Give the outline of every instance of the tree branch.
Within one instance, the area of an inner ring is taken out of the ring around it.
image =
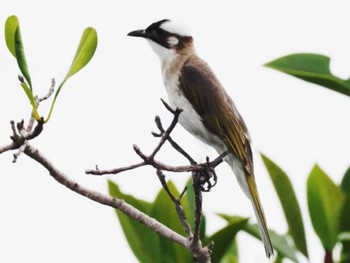
[[[161,223],[147,215],[120,199],[108,196],[82,186],[70,179],[63,173],[56,168],[39,150],[30,145],[28,142],[38,136],[43,130],[44,120],[38,121],[34,128],[29,124],[30,129],[24,129],[24,120],[16,124],[12,121],[11,126],[13,133],[11,137],[13,142],[7,146],[0,147],[0,153],[15,149],[20,149],[14,156],[14,162],[22,152],[39,163],[48,170],[51,176],[57,181],[71,190],[94,201],[104,205],[112,207],[142,223],[162,236],[179,244],[190,250],[198,263],[210,263],[211,243],[203,248],[200,238],[200,228],[202,213],[202,191],[209,191],[216,183],[217,179],[214,168],[221,163],[223,159],[228,153],[226,152],[222,154],[213,161],[209,162],[208,157],[206,163],[197,164],[192,157],[179,146],[170,136],[177,123],[182,110],[178,108],[174,110],[162,100],[163,104],[174,116],[172,122],[165,131],[159,117],[156,117],[156,124],[161,134],[151,133],[157,137],[161,137],[159,142],[150,155],[144,154],[137,145],[133,146],[135,152],[143,161],[139,163],[119,168],[105,170],[101,170],[96,166],[96,170],[87,170],[86,173],[95,175],[110,174],[114,174],[138,168],[143,166],[150,165],[155,168],[162,185],[175,205],[177,213],[184,228],[187,238],[180,235]],[[192,172],[193,185],[195,196],[195,224],[193,232],[188,223],[182,206],[180,200],[185,191],[177,198],[171,193],[167,185],[162,171],[181,172]],[[155,156],[159,151],[166,141],[167,141],[190,162],[190,165],[176,166],[171,166],[155,160]],[[48,96],[52,94],[54,83],[53,83]],[[42,100],[37,99],[38,103]]]
[[[123,200],[108,196],[87,188],[68,178],[65,174],[60,171],[37,149],[28,144],[24,152],[25,154],[39,163],[48,170],[51,176],[57,181],[71,190],[94,201],[107,206],[117,209],[123,213],[133,218],[139,222],[144,224],[159,234],[170,240],[171,240],[185,247],[189,247],[187,239],[172,230],[149,216],[123,201]]]

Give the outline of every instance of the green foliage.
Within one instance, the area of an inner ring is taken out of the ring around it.
[[[238,231],[242,230],[247,223],[248,219],[246,218],[241,218],[239,219],[231,222],[225,227],[215,233],[208,238],[208,240],[213,242],[214,244],[213,252],[211,256],[212,261],[213,263],[217,262],[221,262],[227,256],[230,260],[236,256],[233,253],[232,246],[235,237],[238,232]]]
[[[264,65],[266,66],[288,74],[312,83],[314,83],[333,90],[339,92],[348,96],[350,96],[350,79],[344,80],[340,78],[333,75],[330,70],[329,66],[330,58],[326,56],[317,54],[302,54],[294,54],[279,58]]]
[[[54,97],[48,116],[44,122],[48,122],[51,116],[57,97],[66,81],[72,76],[82,69],[89,62],[93,56],[97,47],[98,39],[96,30],[90,27],[85,29],[83,33],[75,55],[72,63],[65,77],[59,86]]]
[[[32,90],[32,86],[28,68],[25,56],[20,29],[18,18],[15,16],[9,16],[5,23],[5,38],[7,46],[12,55],[16,58],[19,67],[30,88],[30,90]]]
[[[340,213],[343,204],[344,196],[340,189],[327,175],[318,165],[315,165],[310,174],[307,183],[307,191],[308,205],[311,219],[314,229],[326,251],[331,251],[334,247],[337,241]]]
[[[170,198],[164,189],[162,188],[158,194],[154,202],[152,203],[152,207],[149,215],[170,228],[181,235],[185,235],[183,227],[177,215],[175,207]],[[192,258],[191,254],[186,249],[179,245],[165,238],[160,236],[160,246],[161,256],[160,254],[161,262],[191,262]],[[168,187],[174,196],[179,196],[180,194],[172,182],[168,182]]]
[[[15,57],[19,68],[23,75],[27,83],[23,82],[22,81],[21,86],[25,92],[26,96],[28,97],[29,101],[32,106],[33,116],[36,120],[40,120],[39,114],[37,110],[37,107],[33,93],[32,88],[31,80],[27,64],[24,51],[18,18],[15,16],[9,16],[5,23],[5,38],[7,46],[12,55]]]
[[[297,256],[298,250],[294,247],[296,246],[292,245],[287,241],[288,237],[287,235],[281,235],[270,229],[269,228],[269,232],[272,244],[273,244],[273,248],[277,251],[279,257],[285,258],[289,258],[291,260],[298,263],[296,254]],[[261,240],[261,238],[259,228],[257,224],[245,224],[242,230],[257,239]],[[231,216],[223,214],[219,214],[219,216],[226,220],[229,224],[232,223],[237,222],[237,221],[242,219],[241,217],[235,216]]]
[[[12,16],[8,17],[5,23],[5,38],[7,46],[12,55],[16,58],[15,38],[15,36],[17,29],[19,26],[19,22],[17,17],[15,16]]]
[[[224,256],[221,258],[220,263],[237,263],[239,262],[239,258],[238,249],[237,239],[234,239],[234,240],[229,246]]]
[[[286,220],[288,225],[289,231],[288,231],[293,240],[296,247],[308,258],[307,246],[304,227],[303,221],[299,204],[297,199],[291,182],[286,173],[266,156],[262,154],[262,158],[265,165],[268,171],[282,206]]]
[[[349,263],[350,261],[350,232],[343,232],[339,237],[339,241],[343,242],[342,243],[342,249],[341,251],[339,263]]]
[[[25,92],[33,109],[31,114],[38,122],[41,118],[38,112],[30,76],[23,45],[19,22],[17,17],[13,15],[7,18],[5,25],[5,38],[7,46],[10,52],[15,58],[19,68],[25,80],[21,85]],[[59,86],[55,94],[48,116],[45,121],[46,122],[50,119],[57,97],[66,81],[72,76],[79,71],[90,61],[93,56],[97,46],[97,34],[94,28],[88,27],[84,32],[82,36],[76,53],[70,68],[67,73],[64,79]]]
[[[139,260],[141,262],[161,262],[160,238],[156,233],[137,221],[122,213],[116,209],[116,213],[130,247],[135,255]],[[129,204],[138,209],[144,213],[149,214],[152,208],[152,204],[136,198],[130,195],[125,194],[119,189],[118,185],[109,180],[108,184],[109,190],[110,195],[124,200]]]
[[[342,179],[341,183],[341,187],[343,191],[346,195],[350,195],[350,167],[349,167]]]
[[[192,257],[189,251],[177,244],[168,240],[149,229],[146,226],[123,214],[118,209],[116,212],[126,237],[133,252],[140,262],[164,262],[169,263],[174,262],[192,262]],[[117,197],[124,200],[141,211],[149,215],[178,233],[184,236],[184,231],[181,223],[176,213],[175,206],[170,199],[164,189],[159,192],[154,202],[150,203],[143,201],[122,193],[117,185],[111,181],[109,181],[109,191],[112,196]],[[179,193],[175,186],[170,182],[168,186],[170,190],[176,197]],[[184,207],[185,212],[189,212],[188,207]]]
[[[140,262],[193,262],[192,255],[184,248],[162,237],[150,230],[142,224],[116,210],[119,220],[130,247]],[[153,203],[146,202],[121,192],[117,184],[111,181],[108,183],[110,195],[125,200],[126,202],[159,221],[181,235],[185,234],[181,223],[176,213],[175,206],[163,188],[161,189]],[[236,217],[236,220],[231,219],[227,226],[213,234],[211,237],[205,237],[205,218],[203,215],[201,229],[201,238],[205,244],[214,241],[214,250],[212,256],[212,262],[231,263],[238,262],[238,257],[237,246],[235,243],[235,236],[237,232],[243,229],[249,219]],[[190,225],[194,226],[194,216],[195,210],[193,189],[190,180],[187,184],[187,190],[181,201],[186,217]],[[171,182],[168,182],[168,187],[174,196],[179,196],[179,192]]]

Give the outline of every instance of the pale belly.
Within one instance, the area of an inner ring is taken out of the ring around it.
[[[197,113],[193,107],[181,92],[176,87],[167,86],[166,84],[166,89],[168,93],[168,97],[170,105],[174,108],[177,107],[183,110],[179,117],[179,123],[189,132],[194,136],[205,143],[213,147],[220,153],[224,152],[226,150],[226,146],[224,144],[219,138],[219,137],[211,133],[207,129],[204,125],[201,117]]]

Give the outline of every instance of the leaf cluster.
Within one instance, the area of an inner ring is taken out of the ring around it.
[[[38,111],[38,103],[34,93],[32,83],[26,58],[21,34],[19,21],[17,17],[13,15],[7,18],[5,25],[5,38],[8,49],[15,58],[19,68],[24,78],[21,78],[21,85],[32,107],[32,115],[37,121],[41,121],[42,118]],[[43,118],[47,123],[51,116],[57,97],[66,81],[84,67],[90,61],[94,54],[97,46],[97,33],[95,29],[91,27],[87,27],[84,31],[71,65],[66,75],[58,87],[53,100],[47,117]]]

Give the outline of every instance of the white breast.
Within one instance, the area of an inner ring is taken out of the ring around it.
[[[165,87],[168,94],[168,99],[170,104],[173,108],[177,107],[183,110],[179,118],[179,122],[186,130],[199,139],[205,143],[214,147],[217,151],[221,153],[226,150],[225,146],[219,138],[208,131],[206,127],[203,124],[202,119],[197,113],[191,104],[186,98],[179,88],[178,89],[180,71],[175,72],[172,74],[168,74],[167,69],[163,67],[162,70],[163,78]]]
[[[202,120],[193,107],[183,94],[178,88],[180,72],[182,66],[186,59],[187,58],[176,54],[176,50],[165,48],[154,42],[149,40],[149,44],[160,59],[161,62],[162,74],[165,87],[168,94],[168,98],[170,105],[174,108],[178,107],[183,110],[179,118],[179,122],[187,131],[205,143],[214,147],[217,151],[221,153],[226,150],[226,147],[222,141],[216,136],[209,132],[203,124]]]

